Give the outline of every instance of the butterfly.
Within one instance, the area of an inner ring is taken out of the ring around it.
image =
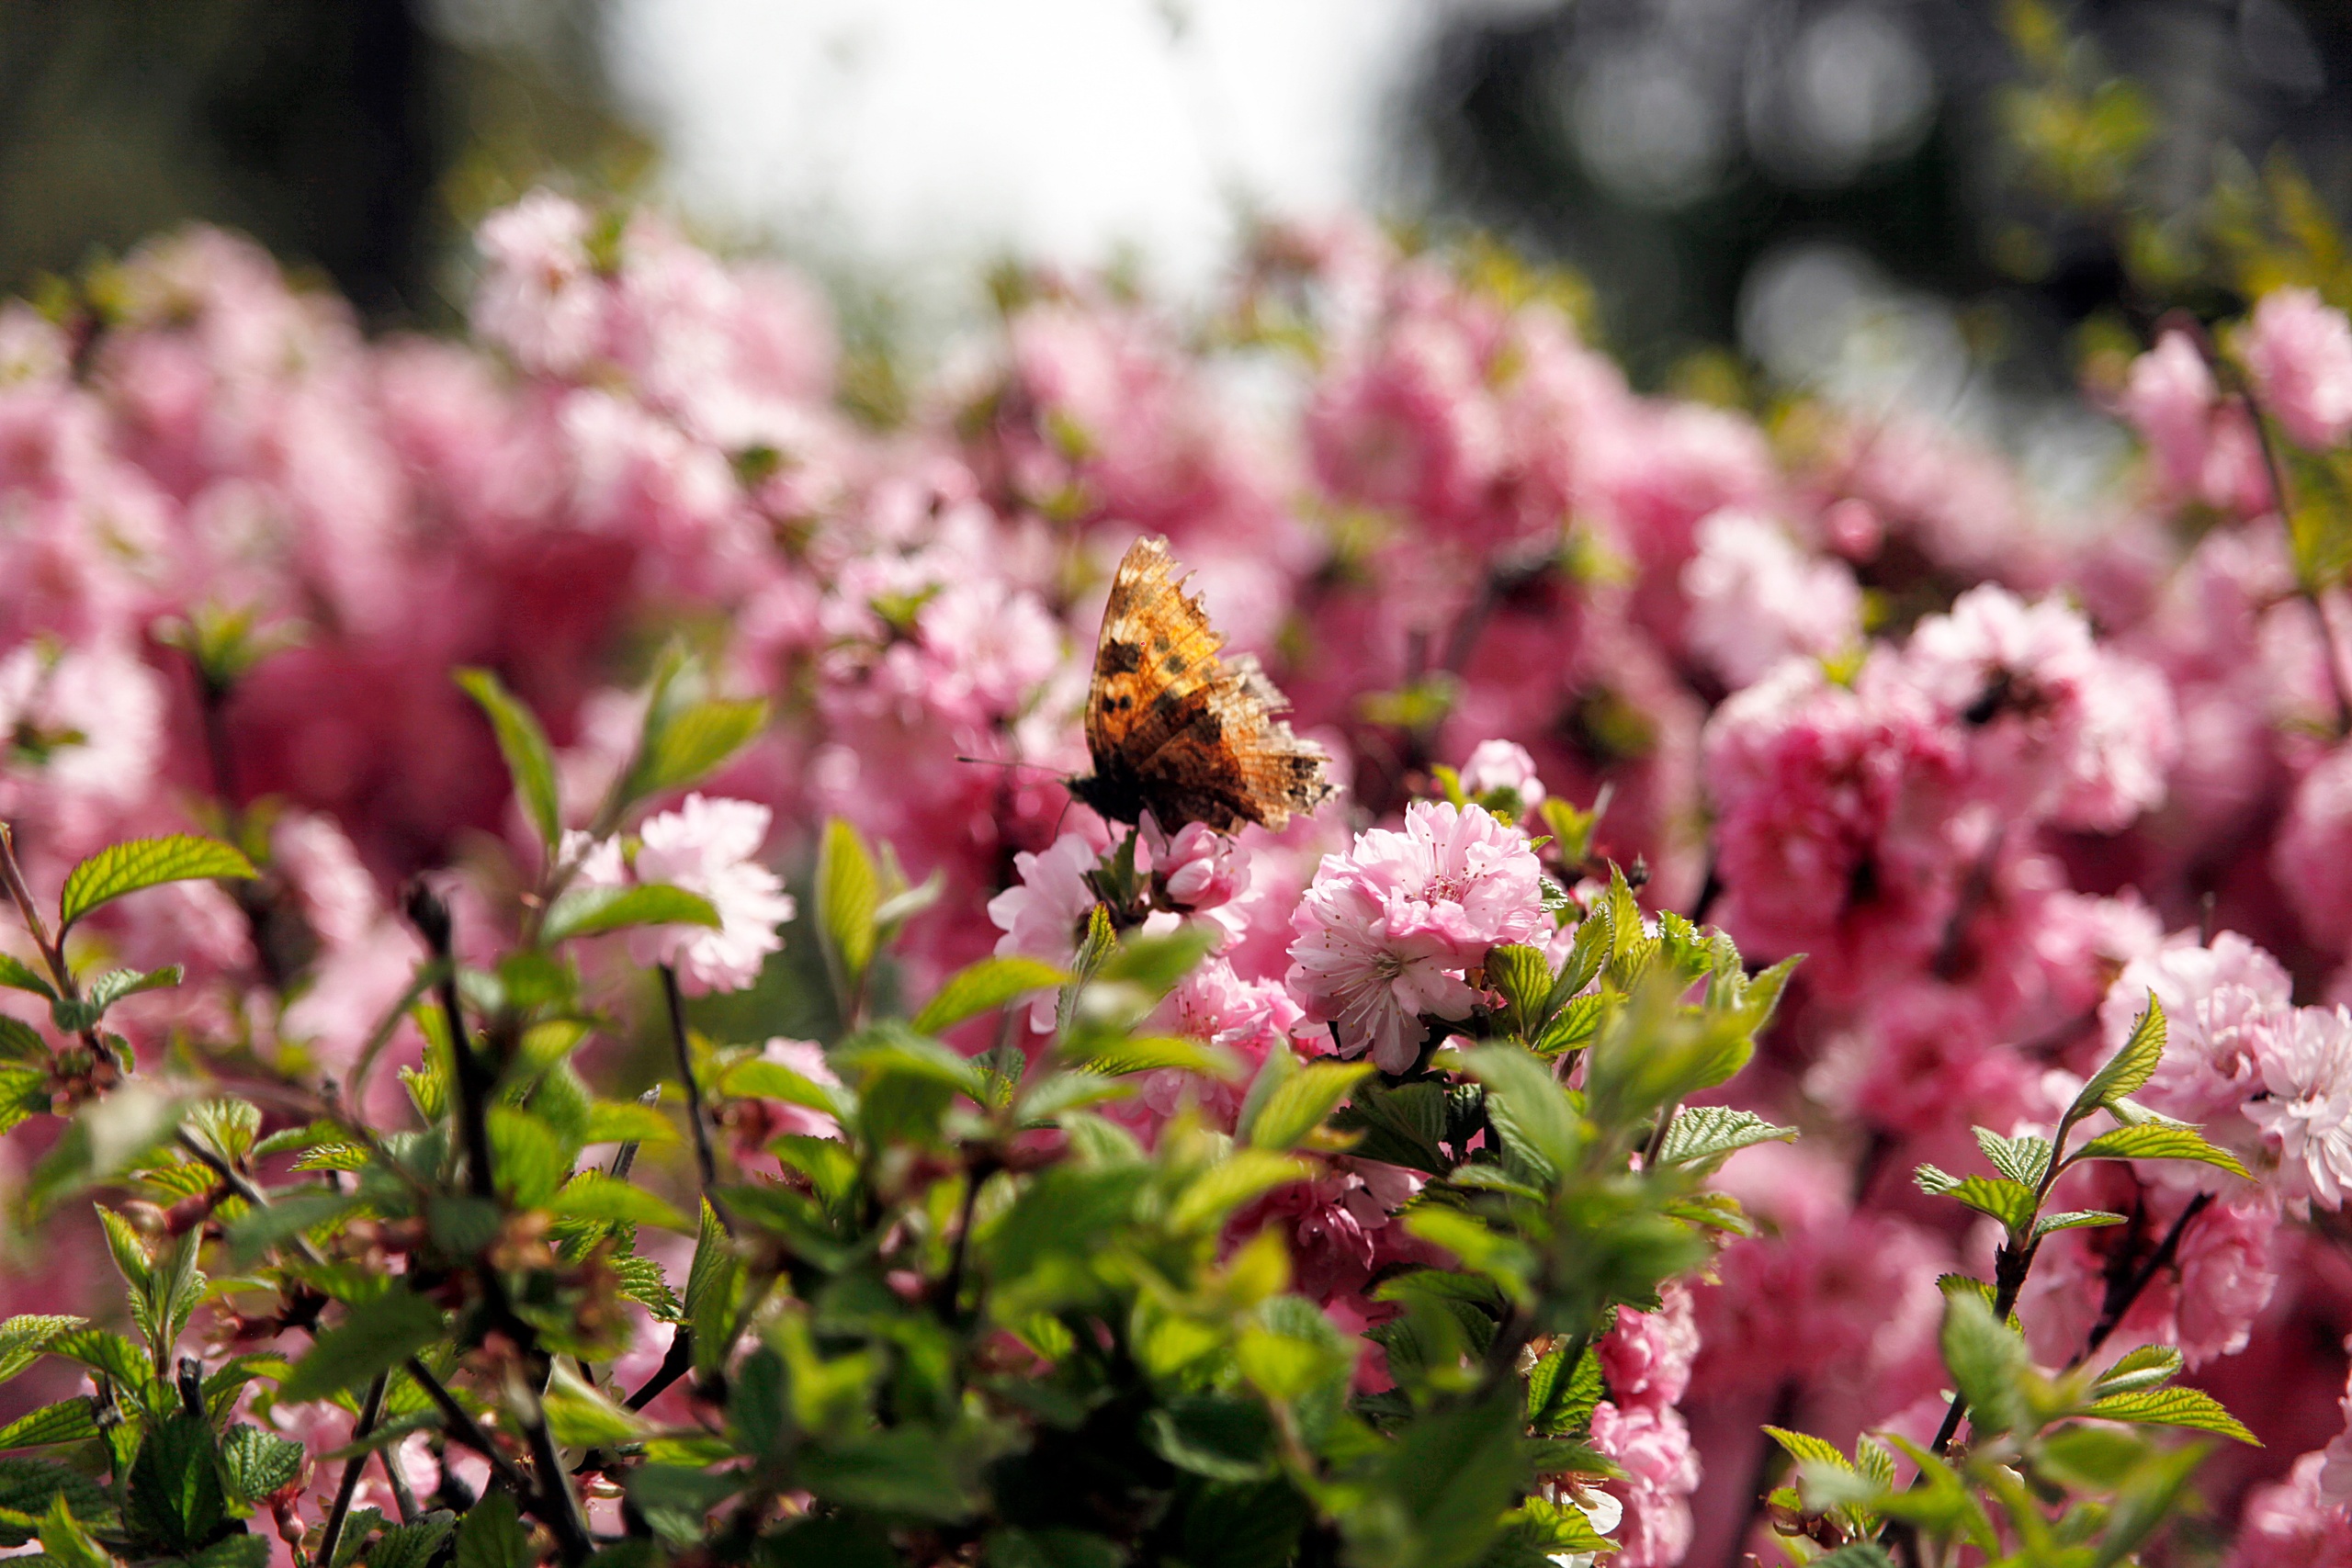
[[[1219,659],[1226,638],[1211,626],[1198,596],[1186,594],[1164,538],[1146,536],[1129,547],[1116,570],[1100,633],[1084,724],[1094,773],[1070,782],[1071,793],[1104,817],[1132,823],[1148,808],[1164,831],[1194,820],[1228,834],[1249,822],[1280,830],[1293,814],[1310,811],[1331,793],[1324,750],[1272,716],[1290,706],[1250,655]]]

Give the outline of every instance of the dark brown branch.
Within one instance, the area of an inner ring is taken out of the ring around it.
[[[708,1202],[722,1226],[733,1235],[731,1216],[715,1194],[718,1173],[714,1144],[694,1065],[684,1004],[673,966],[664,964],[660,968],[677,1069],[683,1083],[703,1197]]]
[[[2192,1197],[2143,1264],[2127,1278],[2111,1281],[2102,1303],[2100,1317],[2090,1331],[2084,1350],[2068,1364],[2071,1369],[2094,1357],[2116,1330],[2155,1276],[2175,1260],[2188,1224],[2214,1201],[2211,1192],[2200,1192]]]
[[[494,1440],[420,1359],[411,1357],[403,1366],[444,1417],[446,1435],[487,1460],[498,1483],[521,1498],[528,1500],[535,1495],[530,1480],[497,1445]]]
[[[347,1461],[324,1525],[317,1561],[332,1568],[358,1484],[370,1454],[365,1449]],[[382,1409],[389,1374],[379,1372],[370,1384],[352,1434],[353,1442],[362,1441],[373,1432]]]

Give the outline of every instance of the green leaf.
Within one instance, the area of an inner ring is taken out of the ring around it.
[[[443,1543],[458,1526],[458,1517],[447,1509],[438,1509],[424,1514],[411,1523],[388,1529],[367,1553],[367,1568],[426,1568]]]
[[[0,952],[0,986],[33,993],[51,1001],[57,1000],[57,993],[47,980],[13,955]]]
[[[1508,1016],[1515,1032],[1532,1036],[1548,1017],[1546,1006],[1555,980],[1544,953],[1535,948],[1516,944],[1500,944],[1489,950],[1483,965],[1488,985],[1503,996],[1508,1006]]]
[[[1276,1086],[1258,1111],[1248,1130],[1248,1141],[1256,1148],[1285,1150],[1297,1146],[1317,1129],[1360,1081],[1375,1070],[1370,1062],[1344,1064],[1318,1061],[1301,1069]]]
[[[61,1496],[77,1517],[96,1521],[110,1518],[113,1509],[101,1487],[85,1473],[54,1461],[28,1457],[0,1458],[0,1547],[19,1547],[30,1540],[38,1520]]]
[[[306,1451],[302,1444],[285,1439],[250,1424],[237,1422],[220,1434],[220,1459],[222,1477],[231,1495],[243,1504],[255,1504],[295,1480],[300,1472]]]
[[[28,1314],[12,1317],[0,1324],[0,1382],[8,1382],[34,1363],[61,1335],[84,1325],[86,1320],[77,1316],[56,1314]]]
[[[1548,1066],[1530,1053],[1516,1046],[1500,1044],[1478,1047],[1466,1054],[1469,1071],[1487,1087],[1487,1112],[1510,1146],[1555,1179],[1574,1168],[1582,1141],[1577,1116]]]
[[[2172,1122],[2148,1122],[2111,1129],[2096,1136],[2074,1153],[2073,1159],[2183,1159],[2201,1162],[2250,1179],[2250,1174],[2234,1155],[2209,1142],[2196,1127]]]
[[[541,937],[548,944],[635,927],[677,924],[716,928],[722,924],[717,909],[707,897],[667,884],[645,884],[617,887],[575,887],[560,896],[549,908]]]
[[[1527,1421],[1531,1428],[1542,1436],[1581,1438],[1588,1429],[1591,1416],[1607,1392],[1597,1350],[1587,1347],[1572,1370],[1568,1367],[1566,1354],[1574,1343],[1564,1338],[1538,1361],[1529,1377],[1526,1404]]]
[[[341,1324],[320,1334],[310,1350],[296,1365],[278,1391],[279,1403],[296,1404],[327,1397],[356,1386],[407,1359],[442,1337],[444,1328],[441,1308],[397,1284],[375,1300],[349,1307]]]
[[[91,1396],[79,1396],[33,1410],[0,1429],[0,1451],[86,1439],[98,1434]]]
[[[1003,1006],[1026,993],[1068,983],[1070,977],[1066,972],[1032,958],[1010,956],[984,958],[953,974],[911,1021],[910,1028],[922,1034],[938,1034],[959,1021]]]
[[[1761,1429],[1792,1459],[1802,1464],[1826,1465],[1849,1473],[1857,1473],[1855,1467],[1836,1446],[1818,1437],[1766,1424]]]
[[[455,681],[479,704],[491,721],[514,784],[544,843],[551,853],[561,839],[562,828],[557,773],[551,748],[536,716],[488,670],[464,669],[456,672]]]
[[[134,1535],[171,1553],[185,1554],[208,1543],[227,1518],[227,1506],[220,1474],[213,1435],[207,1418],[181,1412],[151,1424],[130,1473],[124,1516]]]
[[[30,1025],[12,1015],[0,1012],[0,1062],[23,1064],[45,1068],[50,1057],[48,1047],[37,1031]]]
[[[1064,1055],[1074,1066],[1101,1076],[1114,1077],[1170,1069],[1202,1077],[1230,1080],[1238,1076],[1238,1065],[1229,1055],[1196,1041],[1179,1036],[1114,1036],[1102,1040],[1083,1038],[1070,1042]]]
[[[1262,1403],[1211,1393],[1181,1394],[1146,1414],[1143,1438],[1151,1450],[1177,1468],[1217,1482],[1247,1482],[1264,1478],[1272,1472],[1274,1428],[1267,1408]]]
[[[1262,1148],[1241,1148],[1199,1173],[1179,1193],[1169,1210],[1167,1224],[1180,1234],[1220,1227],[1236,1208],[1276,1188],[1314,1178],[1318,1168],[1306,1161]]]
[[[1360,1085],[1348,1104],[1330,1120],[1334,1129],[1360,1135],[1353,1155],[1443,1176],[1453,1165],[1441,1146],[1446,1132],[1446,1086],[1434,1082],[1417,1082],[1385,1089],[1374,1083]]]
[[[1408,1425],[1381,1462],[1376,1485],[1387,1506],[1355,1519],[1342,1515],[1341,1528],[1352,1533],[1368,1528],[1396,1530],[1396,1539],[1382,1542],[1385,1560],[1419,1568],[1469,1568],[1498,1533],[1503,1514],[1520,1499],[1525,1488],[1526,1461],[1521,1450],[1520,1401],[1507,1387],[1473,1402],[1434,1409]]]
[[[154,1379],[147,1354],[121,1334],[96,1327],[85,1327],[67,1331],[51,1341],[49,1352],[74,1361],[113,1380],[134,1396],[143,1395]]]
[[[623,794],[631,800],[694,784],[719,767],[760,733],[767,722],[769,708],[764,699],[701,701],[674,713],[662,713],[660,704],[649,711],[648,728]]]
[[[275,1200],[267,1208],[251,1209],[227,1225],[226,1235],[232,1265],[242,1269],[277,1247],[290,1242],[297,1236],[327,1226],[365,1206],[356,1196],[316,1189],[288,1193]]]
[[[1066,1111],[1125,1098],[1135,1092],[1135,1085],[1116,1077],[1083,1071],[1052,1073],[1034,1082],[1019,1099],[1016,1118],[1023,1126],[1043,1123]]]
[[[119,969],[104,972],[85,984],[83,996],[76,999],[59,999],[51,1004],[51,1018],[61,1031],[71,1033],[94,1028],[114,1002],[132,994],[178,986],[183,977],[183,969],[176,964],[147,972]]]
[[[1658,1161],[1662,1165],[1697,1165],[1720,1158],[1736,1150],[1770,1141],[1793,1142],[1798,1135],[1795,1128],[1779,1126],[1751,1111],[1718,1106],[1685,1107],[1677,1112],[1659,1148]]]
[[[625,1143],[668,1143],[677,1141],[679,1135],[673,1122],[653,1105],[636,1101],[596,1100],[591,1104],[582,1138],[584,1145]]]
[[[175,881],[210,878],[250,879],[257,874],[246,856],[232,845],[201,836],[179,835],[127,840],[108,847],[77,864],[66,878],[60,903],[59,940],[74,923],[101,905],[135,891]]]
[[[560,1445],[583,1448],[614,1447],[639,1439],[647,1430],[646,1423],[558,1362],[542,1402],[550,1432]]]
[[[487,1117],[497,1188],[515,1208],[537,1208],[548,1204],[570,1172],[573,1157],[558,1133],[547,1121],[528,1111],[504,1105],[493,1105]]]
[[[876,949],[877,911],[881,895],[880,876],[872,855],[858,830],[842,818],[832,818],[827,823],[818,857],[816,898],[819,933],[847,983],[854,988],[863,976]]]
[[[2069,1211],[2041,1215],[2036,1222],[2031,1234],[2036,1237],[2064,1229],[2107,1226],[2126,1223],[2126,1216],[2115,1213],[2100,1211]]]
[[[693,1227],[679,1210],[651,1192],[595,1170],[578,1174],[560,1190],[547,1207],[558,1217],[650,1226],[680,1232],[690,1232]]]
[[[2162,1006],[2151,990],[2145,1010],[2141,1014],[2123,1047],[2086,1082],[2069,1111],[2069,1120],[2078,1119],[2100,1107],[2133,1094],[2147,1083],[2159,1066],[2166,1042],[2166,1024]]]
[[[2021,1336],[1995,1320],[1990,1303],[1972,1292],[1948,1293],[1940,1342],[1944,1359],[1970,1409],[1971,1425],[1979,1435],[1994,1435],[2020,1427],[2026,1420],[2025,1382],[2032,1373]]]
[[[2039,1202],[2032,1189],[2012,1179],[1977,1177],[1955,1179],[1931,1166],[1921,1166],[1917,1179],[1920,1188],[1930,1195],[1947,1195],[1977,1211],[1999,1219],[2013,1235],[2021,1235],[2030,1227]]]
[[[2093,1392],[2099,1395],[2135,1391],[2158,1386],[2178,1374],[2184,1365],[2181,1351],[2167,1346],[2150,1345],[2138,1347],[2125,1353],[2098,1380]]]
[[[40,1518],[38,1532],[44,1557],[60,1568],[114,1568],[115,1560],[92,1539],[72,1510],[64,1495],[52,1495],[48,1511]]]
[[[535,1561],[513,1496],[503,1490],[493,1490],[481,1499],[467,1514],[458,1529],[454,1551],[454,1568],[532,1568]]]
[[[2030,1187],[2038,1186],[2045,1173],[2052,1150],[2049,1140],[2029,1135],[2007,1139],[1980,1125],[1970,1129],[1987,1159],[2001,1176]]]
[[[796,1467],[796,1481],[826,1501],[846,1508],[867,1509],[950,1523],[969,1517],[978,1499],[956,1447],[922,1427],[908,1426],[801,1449]]]
[[[2085,1407],[2083,1414],[2106,1419],[2139,1424],[2185,1427],[2221,1435],[2246,1444],[2260,1446],[2252,1434],[2211,1394],[2191,1387],[2170,1386],[2109,1394]]]
[[[173,1134],[179,1125],[184,1102],[149,1078],[127,1079],[104,1097],[83,1105],[27,1180],[21,1200],[28,1216],[39,1217],[56,1201],[102,1181],[110,1181],[133,1168]]]

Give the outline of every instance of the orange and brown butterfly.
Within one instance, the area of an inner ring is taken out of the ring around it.
[[[1210,626],[1198,596],[1186,594],[1164,538],[1145,536],[1128,548],[1114,575],[1099,638],[1084,726],[1094,773],[1070,783],[1071,793],[1105,817],[1132,823],[1148,808],[1164,831],[1194,820],[1228,834],[1249,822],[1280,830],[1293,814],[1310,811],[1330,794],[1325,751],[1272,716],[1289,705],[1250,655],[1220,659],[1226,638]]]

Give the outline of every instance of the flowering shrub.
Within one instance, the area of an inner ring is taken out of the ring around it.
[[[2236,1563],[2347,1562],[2342,1213],[2352,1166],[2352,903],[2347,900],[2352,325],[2314,292],[2274,290],[2234,329],[2163,332],[2113,392],[2147,449],[2094,530],[2053,528],[2001,459],[1936,426],[1806,405],[1749,414],[1636,395],[1532,275],[1335,226],[1267,230],[1209,321],[1188,324],[1094,280],[1033,276],[1008,288],[1002,338],[914,391],[902,423],[859,423],[822,307],[790,274],[707,255],[650,214],[604,215],[543,192],[485,224],[472,343],[372,342],[238,241],[193,231],[95,272],[50,312],[0,309],[0,859],[16,919],[0,944],[0,1153],[14,1228],[0,1279],[0,1543],[58,1563],[438,1563],[1536,1564],[1668,1568],[1700,1549],[1802,1562],[2109,1563],[2143,1550],[2199,1475]],[[1166,534],[1234,644],[1257,652],[1345,788],[1279,832],[1100,817],[1070,795],[1108,568],[1139,531]]]

